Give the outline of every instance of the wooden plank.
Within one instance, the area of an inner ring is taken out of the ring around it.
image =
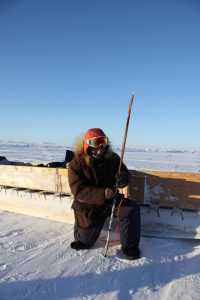
[[[36,217],[72,224],[74,223],[74,215],[71,206],[73,200],[66,196],[61,198],[52,194],[48,194],[47,196],[37,193],[33,193],[33,195],[24,191],[20,191],[18,192],[11,189],[7,189],[6,194],[3,189],[0,193],[0,209]]]
[[[27,189],[31,189],[42,190],[57,193],[62,193],[71,194],[68,182],[67,171],[66,169],[50,168],[40,167],[18,166],[0,166],[0,185],[5,186],[18,187]]]
[[[195,209],[200,209],[200,174],[198,173],[175,172],[155,171],[143,171],[130,170],[131,174],[131,181],[128,190],[124,188],[123,192],[131,198],[143,204],[150,203],[171,207],[175,207]],[[0,186],[6,186],[17,187],[21,188],[46,191],[56,193],[62,193],[69,194],[71,193],[68,182],[68,173],[67,169],[41,167],[0,165]]]
[[[0,209],[7,210],[13,212],[46,219],[51,220],[68,223],[69,224],[74,224],[74,214],[71,205],[73,200],[70,196],[60,197],[56,197],[52,194],[48,194],[46,197],[37,193],[33,193],[33,195],[24,191],[17,192],[11,188],[6,191],[2,190],[0,193]],[[200,228],[199,215],[194,211],[183,211],[183,215],[179,214],[170,214],[174,210],[167,208],[159,208],[159,216],[157,211],[153,210],[149,210],[148,206],[141,205],[141,234],[145,235],[175,238],[191,238],[200,239]],[[113,219],[112,230],[115,231],[116,227],[116,219]],[[103,228],[108,230],[109,219]]]
[[[10,166],[0,165],[0,186],[7,186],[35,190],[40,190],[49,192],[58,193],[71,194],[71,192],[68,181],[68,170],[64,168],[63,169],[59,168],[38,167],[22,166]],[[126,190],[120,190],[125,192]]]
[[[176,207],[194,209],[200,209],[200,174],[198,173],[175,172],[155,171],[148,171],[131,171],[131,175],[132,175],[128,193],[130,198],[135,199],[140,203],[149,203],[161,205],[169,207]]]

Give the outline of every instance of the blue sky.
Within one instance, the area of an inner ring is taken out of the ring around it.
[[[72,144],[77,136],[92,127],[101,127],[111,139],[113,144],[121,146],[122,142],[129,101],[133,90],[135,94],[127,141],[127,146],[151,146],[200,149],[199,133],[200,129],[200,16],[200,2],[196,0],[100,0],[0,0],[0,92],[1,114],[0,118],[1,140],[9,140],[37,142],[45,141],[60,143],[66,145]]]

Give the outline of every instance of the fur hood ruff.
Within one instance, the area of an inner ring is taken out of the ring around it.
[[[81,161],[85,162],[86,165],[91,165],[91,157],[89,155],[85,154],[84,149],[84,134],[83,134],[77,138],[74,144],[74,153],[75,157],[81,160]],[[113,152],[111,148],[111,146],[109,143],[108,149],[105,155],[105,158],[108,159],[111,157]]]

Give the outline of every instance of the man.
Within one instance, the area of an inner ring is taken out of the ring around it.
[[[109,144],[109,139],[101,129],[97,128],[93,128],[86,131],[83,137],[79,138],[74,147],[74,157],[69,165],[68,178],[71,191],[74,196],[74,200],[72,206],[75,218],[74,233],[75,240],[71,243],[71,248],[78,250],[85,249],[89,249],[95,243],[99,236],[106,220],[109,215],[110,217],[116,183],[118,188],[123,188],[128,185],[130,178],[130,174],[126,166],[122,162],[120,174],[118,174],[120,158],[117,154],[113,152]],[[122,250],[128,259],[138,259],[140,256],[139,244],[140,238],[140,210],[138,205],[132,200],[124,198],[120,210],[119,218],[120,222],[119,226],[120,232],[120,242],[122,246]],[[118,206],[122,195],[118,193],[117,202]]]

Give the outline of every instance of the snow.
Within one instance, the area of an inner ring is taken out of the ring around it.
[[[139,148],[127,148],[124,155],[124,161],[129,169],[161,170],[183,172],[200,172],[200,150],[181,150],[150,148],[141,147]],[[66,149],[72,150],[72,146],[69,147],[61,145],[46,143],[39,143],[41,144],[21,142],[18,143],[10,141],[11,142],[0,142],[0,155],[5,156],[9,160],[21,161],[26,162],[43,162],[60,161],[64,161]],[[118,153],[120,153],[120,149],[115,147],[112,148]]]
[[[0,246],[1,252],[0,273],[1,279],[0,291],[1,299],[41,299],[139,299],[199,299],[200,285],[200,273],[199,258],[200,254],[199,241],[195,240],[185,240],[163,239],[142,237],[141,242],[142,258],[134,262],[126,262],[118,258],[119,245],[110,247],[107,259],[102,256],[104,244],[100,239],[91,250],[86,250],[78,252],[71,250],[70,245],[73,234],[73,226],[51,221],[29,217],[8,212],[0,211],[1,227]]]
[[[78,252],[70,249],[70,243],[73,239],[73,226],[66,224],[17,214],[5,211],[0,211],[0,300],[19,300],[90,299],[99,299],[103,300],[118,299],[127,300],[132,299],[137,300],[182,299],[180,300],[199,299],[200,289],[200,240],[156,238],[142,236],[140,246],[142,253],[141,259],[132,262],[121,259],[120,245],[113,242],[109,247],[107,258],[102,255],[105,243],[106,232],[102,232],[101,236],[92,249]],[[175,151],[163,150],[129,149],[125,155],[125,161],[129,168],[188,171],[200,172],[200,151]],[[64,161],[66,147],[57,145],[44,145],[28,144],[0,143],[0,154],[10,160],[27,161]]]

